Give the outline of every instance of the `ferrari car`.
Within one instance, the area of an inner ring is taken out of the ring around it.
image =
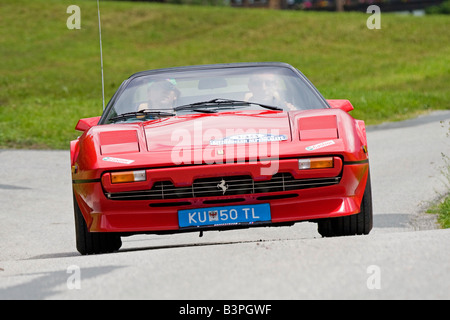
[[[137,234],[168,234],[197,231],[222,230],[268,226],[289,226],[301,221],[312,221],[318,223],[318,232],[325,237],[368,234],[372,227],[372,209],[368,149],[364,122],[353,118],[349,113],[354,108],[348,100],[326,100],[301,72],[288,63],[240,63],[177,67],[145,71],[134,74],[124,81],[110,100],[101,116],[79,120],[75,128],[83,134],[70,143],[71,165],[77,250],[82,254],[106,253],[116,251],[122,246],[121,237]]]

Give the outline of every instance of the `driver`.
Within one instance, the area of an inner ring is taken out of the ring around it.
[[[160,80],[155,82],[150,85],[147,91],[148,103],[141,103],[138,108],[138,111],[147,110],[167,110],[172,111],[174,106],[176,105],[176,102],[180,95],[180,91],[176,87],[170,80]]]

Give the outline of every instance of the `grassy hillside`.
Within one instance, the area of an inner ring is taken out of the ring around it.
[[[106,95],[108,100],[122,81],[134,72],[154,68],[184,65],[248,61],[282,61],[292,64],[306,74],[327,98],[349,98],[356,108],[352,114],[370,124],[391,120],[400,120],[431,109],[450,108],[450,18],[437,15],[421,17],[381,14],[381,30],[370,30],[366,28],[367,13],[322,13],[153,4],[147,3],[101,1],[102,27]],[[68,148],[68,142],[78,135],[73,129],[79,117],[100,115],[102,108],[96,1],[58,0],[2,0],[0,6],[0,147],[39,148]],[[81,30],[67,30],[67,7],[73,3],[81,8]]]

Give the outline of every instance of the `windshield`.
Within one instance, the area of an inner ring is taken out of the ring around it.
[[[246,67],[196,70],[170,71],[140,76],[132,79],[107,111],[106,123],[133,122],[177,115],[203,112],[212,113],[237,109],[254,110],[269,109],[283,111],[325,108],[326,104],[310,84],[289,68],[264,66],[265,67]]]

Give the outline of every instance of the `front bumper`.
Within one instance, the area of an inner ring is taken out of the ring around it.
[[[266,203],[270,204],[271,224],[289,223],[355,214],[359,212],[369,170],[368,161],[344,163],[340,157],[335,157],[336,166],[332,169],[306,170],[302,172],[298,170],[298,160],[294,159],[280,160],[278,172],[291,175],[295,181],[326,181],[322,184],[296,185],[290,188],[272,189],[268,192],[261,192],[265,188],[254,188],[250,193],[215,196],[193,196],[180,197],[180,195],[164,199],[151,197],[149,189],[160,182],[169,179],[177,191],[187,191],[197,179],[206,177],[237,176],[251,176],[255,186],[268,186],[267,181],[273,177],[260,175],[259,168],[248,164],[225,164],[210,166],[193,166],[150,170],[150,180],[145,182],[133,183],[132,192],[129,186],[111,184],[108,173],[103,174],[101,181],[78,181],[73,184],[76,199],[91,232],[115,232],[134,233],[145,232],[152,233],[181,231],[178,221],[178,210],[223,206]]]

